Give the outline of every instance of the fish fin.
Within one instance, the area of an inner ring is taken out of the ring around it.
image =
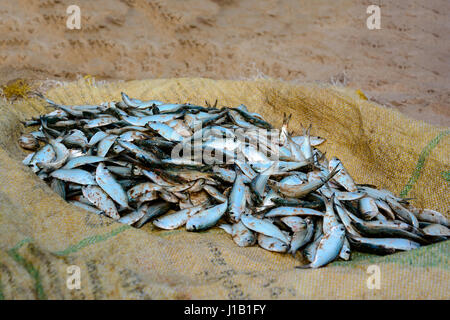
[[[334,177],[340,170],[341,169],[337,169],[339,165],[340,164],[336,165],[326,178],[326,182],[327,181]]]
[[[157,105],[153,104],[152,109],[151,109],[153,114],[155,115],[160,114],[160,111]]]
[[[34,94],[44,100],[52,106],[54,107],[59,106],[57,103],[45,97],[42,93],[38,92],[34,92]]]

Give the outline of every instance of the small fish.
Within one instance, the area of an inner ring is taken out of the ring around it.
[[[325,203],[326,210],[325,214],[323,218],[323,230],[324,234],[328,234],[330,232],[332,228],[340,224],[334,210],[334,205],[333,207],[334,200],[334,196],[332,196],[330,200],[324,197],[323,199]]]
[[[117,140],[118,144],[125,149],[133,153],[136,157],[137,158],[149,164],[159,164],[162,162],[161,161],[156,155],[149,151],[144,150],[129,142],[125,141]]]
[[[420,244],[411,240],[407,239],[395,238],[367,238],[361,237],[349,236],[348,239],[351,245],[358,249],[359,251],[373,253],[380,255],[391,254],[397,251],[407,251],[421,247]]]
[[[146,126],[156,132],[163,137],[169,141],[180,142],[184,141],[184,137],[182,136],[169,126],[163,123],[155,122],[150,122],[146,124]]]
[[[217,166],[213,166],[213,172],[215,173],[215,177],[224,181],[228,183],[232,183],[235,181],[236,175],[235,171],[224,168]]]
[[[409,211],[414,214],[417,218],[418,220],[427,222],[432,223],[439,224],[443,225],[447,227],[450,227],[450,225],[449,221],[444,215],[439,212],[429,209],[410,208]]]
[[[54,139],[49,139],[49,144],[52,146],[55,153],[56,158],[53,160],[49,162],[37,162],[36,165],[41,168],[42,168],[43,171],[47,172],[61,168],[67,160],[69,156],[69,152],[65,145]]]
[[[289,241],[285,235],[281,231],[281,230],[272,223],[265,219],[260,219],[256,218],[251,215],[247,214],[241,215],[241,220],[246,227],[258,233],[264,234],[264,235],[278,239],[288,245]]]
[[[416,233],[412,226],[407,225],[407,229],[405,229],[400,226],[393,224],[389,224],[377,221],[377,224],[373,223],[368,223],[356,221],[352,221],[352,223],[359,232],[363,235],[370,237],[383,237],[396,238],[394,237],[409,239],[421,243],[427,244],[430,242],[424,238],[421,234]]]
[[[382,210],[379,212],[385,213],[388,219],[393,220],[395,220],[395,215],[394,213],[388,204],[384,201],[380,199],[375,199],[375,202],[379,210]]]
[[[117,182],[110,172],[106,168],[102,162],[97,166],[95,178],[98,185],[115,201],[120,205],[125,208],[129,207],[128,204],[128,198],[126,193],[123,189],[121,185]]]
[[[304,138],[300,146],[300,150],[301,150],[305,159],[308,159],[313,157],[313,153],[311,143],[310,135],[311,125],[305,130]],[[292,141],[295,143],[295,142],[293,139]]]
[[[350,217],[351,213],[338,201],[340,200],[335,199],[335,211],[338,215],[340,220],[345,227],[347,232],[347,233],[351,234],[355,236],[361,236],[358,232],[354,227],[352,223],[352,219]]]
[[[299,198],[308,194],[320,188],[339,171],[335,167],[327,176],[319,180],[310,182],[306,184],[293,185],[285,184],[274,182],[269,180],[269,185],[276,191],[283,194],[288,197]]]
[[[163,191],[163,187],[157,184],[150,182],[145,182],[134,186],[127,191],[127,195],[130,201],[134,200],[149,192]]]
[[[292,254],[295,257],[296,252],[312,240],[314,233],[314,225],[312,221],[309,217],[308,217],[304,219],[304,223],[303,228],[299,229],[301,228],[295,230],[291,240],[290,247],[288,252]]]
[[[31,134],[23,134],[19,139],[19,145],[23,148],[28,150],[32,150],[34,151],[38,149],[39,147],[39,141]]]
[[[160,198],[160,195],[157,193],[159,192],[151,191],[139,196],[136,200],[136,202],[139,204],[150,201],[156,200]]]
[[[335,192],[335,197],[337,200],[344,201],[350,201],[359,200],[362,198],[366,196],[367,195],[363,192],[346,192],[339,191]]]
[[[334,170],[337,168],[339,170],[333,178],[333,179],[347,190],[347,191],[352,192],[357,192],[358,190],[355,183],[342,163],[337,157],[333,157],[330,161],[329,163],[329,167],[328,167],[330,171]]]
[[[152,223],[157,227],[162,229],[169,230],[176,229],[186,224],[190,217],[191,217],[203,210],[205,206],[203,204],[198,206],[192,207],[180,210],[176,212],[169,214],[163,216],[155,219]]]
[[[106,137],[99,141],[97,149],[97,156],[101,157],[105,157],[110,149],[111,148],[118,137],[117,135],[112,135],[113,134],[106,136]]]
[[[30,163],[35,154],[35,152],[29,154],[23,159],[22,163],[27,166],[31,164]]]
[[[313,261],[316,254],[317,249],[320,242],[323,237],[323,232],[322,234],[321,232],[317,238],[313,236],[313,241],[308,244],[304,249],[302,252],[306,259],[310,262],[312,262]],[[316,231],[318,230],[316,227]],[[316,232],[315,235],[317,234]]]
[[[33,154],[35,155],[30,160],[28,165],[32,167],[33,172],[37,173],[40,169],[37,165],[37,163],[48,163],[52,162],[55,158],[56,156],[55,152],[53,148],[50,144],[47,144]]]
[[[91,147],[95,145],[102,140],[108,136],[108,133],[102,131],[98,131],[91,137],[87,145],[87,146]]]
[[[240,221],[232,225],[232,236],[233,240],[238,246],[242,247],[251,246],[255,244],[257,239],[256,235],[241,222],[243,221]]]
[[[303,266],[298,266],[295,268],[318,268],[323,266],[333,261],[339,254],[342,248],[344,243],[345,233],[345,229],[343,225],[337,225],[332,228],[328,234],[324,234],[319,243],[313,260],[310,264]]]
[[[345,236],[343,246],[340,252],[339,253],[339,258],[340,258],[345,261],[346,261],[350,260],[351,254],[351,249],[350,244],[347,238]]]
[[[325,214],[322,212],[312,209],[308,208],[286,207],[277,207],[273,209],[272,209],[265,214],[265,217],[269,217],[288,216],[318,216],[323,217]]]
[[[361,215],[365,220],[370,220],[372,219],[379,214],[378,207],[374,199],[369,196],[362,197],[364,198],[359,199],[359,207]]]
[[[115,205],[113,201],[100,187],[92,185],[87,185],[82,188],[83,195],[93,204],[103,212],[109,217],[115,220],[119,220],[120,216]]]
[[[297,216],[286,216],[279,219],[285,224],[294,232],[296,232],[302,230],[306,228],[306,224],[305,219],[302,218]]]
[[[246,186],[244,185],[243,176],[241,172],[237,172],[235,181],[229,197],[229,202],[228,200],[229,205],[228,210],[231,221],[236,222],[240,221],[240,216],[245,212],[246,204],[245,192]]]
[[[316,147],[314,146],[318,146],[324,143],[326,140],[323,138],[315,136],[309,136],[311,146]],[[294,142],[299,145],[302,145],[305,140],[308,137],[304,136],[295,136],[291,137]]]
[[[163,103],[163,102],[156,100],[143,101],[136,99],[131,98],[123,92],[121,92],[122,99],[126,106],[135,108],[144,109],[149,108],[153,106],[157,106]]]
[[[308,201],[299,199],[291,198],[283,198],[281,197],[272,190],[270,191],[275,193],[274,194],[276,195],[271,198],[272,204],[274,204],[278,206],[286,206],[297,207],[315,209],[319,209],[324,206],[323,205],[323,201],[322,201],[318,199],[312,201]]]
[[[131,225],[135,223],[141,219],[146,214],[149,209],[151,205],[150,203],[143,203],[137,210],[133,211],[130,213],[121,217],[118,221],[119,222],[124,224]]]
[[[93,175],[87,171],[80,169],[58,169],[49,174],[51,175],[50,176],[54,178],[69,182],[71,182],[83,185],[95,185],[97,184]]]
[[[119,136],[119,140],[124,141],[131,142],[139,140],[143,140],[151,138],[146,134],[142,132],[138,131],[131,130],[124,133],[123,133]]]
[[[245,176],[244,179],[248,182],[254,179],[257,175],[250,165],[246,162],[244,161],[236,160],[235,163],[236,165],[241,171],[244,175]]]
[[[450,237],[450,230],[446,226],[439,224],[431,224],[422,229],[423,231],[426,235],[439,236]]]
[[[259,246],[269,251],[277,252],[282,253],[287,252],[289,245],[286,243],[277,238],[271,237],[261,233],[257,235],[258,244]]]
[[[143,127],[150,122],[168,122],[176,119],[181,117],[185,114],[184,113],[172,114],[174,113],[170,114],[160,114],[141,117],[124,116],[120,118],[132,126],[139,126]]]
[[[419,223],[415,215],[405,208],[393,198],[389,196],[385,198],[385,200],[393,210],[402,220],[406,221],[416,228],[419,228]]]
[[[277,162],[274,162],[269,168],[259,174],[251,181],[250,185],[252,189],[258,198],[262,201],[264,195],[267,182],[271,175],[277,170],[278,164]]]
[[[162,201],[157,201],[159,202],[152,203],[148,206],[146,206],[146,211],[144,215],[135,224],[135,228],[140,228],[146,223],[153,218],[157,217],[165,213],[169,210],[171,206],[169,203]]]
[[[218,190],[214,187],[210,185],[204,185],[203,188],[207,193],[219,202],[223,203],[223,202],[227,201],[227,197],[225,196]]]
[[[186,224],[186,230],[191,231],[200,231],[211,227],[216,224],[219,219],[223,216],[226,211],[228,206],[228,202],[227,201],[223,203],[216,206],[211,207],[189,218]]]
[[[68,135],[63,138],[62,142],[67,146],[72,146],[84,148],[88,145],[88,141],[84,133],[78,129],[74,129],[70,131]]]

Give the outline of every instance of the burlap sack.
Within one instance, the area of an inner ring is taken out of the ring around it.
[[[108,299],[112,298],[195,299],[371,299],[375,298],[412,299],[449,299],[449,241],[406,252],[383,257],[354,253],[351,262],[336,262],[317,270],[293,269],[300,263],[289,255],[269,252],[256,247],[238,248],[226,233],[217,227],[197,234],[183,230],[160,231],[147,224],[141,229],[134,229],[79,209],[63,201],[22,163],[25,153],[16,142],[24,128],[19,121],[47,111],[42,102],[34,99],[10,104],[2,101],[0,110],[0,299]],[[312,134],[328,138],[322,148],[330,159],[334,154],[342,160],[357,183],[369,183],[415,199],[415,206],[436,209],[449,216],[449,160],[450,130],[407,119],[399,113],[367,101],[354,90],[313,85],[294,85],[271,81],[216,81],[204,79],[172,79],[124,82],[96,85],[82,81],[53,89],[46,94],[57,102],[68,104],[95,103],[120,98],[120,91],[125,91],[132,97],[204,104],[205,99],[212,102],[217,98],[220,105],[235,106],[241,103],[260,113],[277,127],[281,126],[283,112],[292,113],[291,128],[299,133],[302,125],[313,124]],[[367,284],[370,275],[367,271],[370,264],[380,267],[381,289],[370,289]],[[81,269],[81,288],[70,290],[66,284],[73,264]]]

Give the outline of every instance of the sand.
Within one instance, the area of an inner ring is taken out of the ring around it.
[[[446,0],[374,1],[345,0],[341,1],[235,0],[174,0],[160,1],[126,0],[67,1],[59,0],[0,0],[0,85],[19,78],[34,80],[73,80],[81,76],[90,75],[103,80],[185,77],[205,77],[215,79],[240,79],[271,78],[294,82],[331,82],[361,90],[370,99],[388,107],[395,108],[413,118],[443,126],[450,126],[450,2]],[[69,30],[66,26],[66,7],[77,3],[81,9],[81,30]],[[371,4],[379,4],[381,8],[381,30],[370,30],[366,27],[367,7]]]

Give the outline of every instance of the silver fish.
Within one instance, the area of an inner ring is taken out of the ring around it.
[[[232,225],[232,237],[234,242],[240,247],[251,246],[255,244],[257,239],[254,233],[243,224],[242,221],[240,221]]]
[[[22,163],[28,166],[57,193],[69,203],[95,214],[105,215],[125,224],[140,228],[150,221],[155,228],[170,230],[184,226],[189,231],[205,230],[218,225],[229,234],[237,246],[250,246],[256,243],[266,250],[295,254],[300,250],[310,263],[302,268],[319,268],[337,259],[349,260],[353,250],[381,254],[388,254],[446,240],[449,236],[449,223],[444,214],[427,209],[416,209],[409,203],[409,199],[400,197],[387,190],[368,185],[357,185],[337,156],[328,161],[325,153],[315,147],[325,140],[311,135],[311,126],[305,128],[301,136],[294,136],[287,127],[292,116],[285,115],[281,129],[275,129],[257,113],[252,112],[244,105],[220,108],[207,102],[205,107],[188,103],[167,103],[157,100],[142,101],[121,93],[122,101],[109,101],[94,105],[62,105],[37,94],[56,110],[23,122],[25,126],[40,126],[35,130],[19,139],[19,145],[35,152],[26,156]]]
[[[34,155],[30,161],[29,164],[34,172],[38,172],[40,169],[37,165],[37,163],[49,163],[54,160],[56,156],[55,152],[53,148],[50,144],[47,144],[40,149],[34,153]]]
[[[409,211],[414,214],[417,218],[418,220],[433,223],[439,224],[443,225],[447,227],[450,227],[449,219],[439,212],[429,209],[409,208]]]
[[[147,207],[146,206],[146,211],[144,215],[135,224],[136,228],[140,228],[146,223],[153,218],[157,217],[167,212],[170,208],[170,204],[166,202],[161,201],[159,202],[153,203]]]
[[[337,225],[332,228],[328,234],[324,234],[319,243],[313,260],[311,263],[305,266],[298,266],[295,268],[318,268],[323,266],[333,261],[339,254],[343,246],[345,235],[345,229],[343,225]]]
[[[82,191],[84,196],[93,204],[108,216],[116,220],[120,218],[120,216],[114,203],[112,200],[100,187],[91,185],[86,185],[88,186],[83,186]]]
[[[325,214],[322,212],[312,209],[308,208],[288,207],[278,207],[268,211],[265,215],[265,217],[269,217],[288,216],[319,216],[323,217]]]
[[[348,239],[351,245],[356,247],[359,250],[363,252],[369,252],[378,254],[382,255],[396,252],[397,251],[407,251],[421,247],[420,244],[411,240],[398,238],[369,238],[350,236]]]
[[[95,178],[97,183],[112,199],[125,208],[129,207],[128,204],[128,198],[126,193],[123,189],[121,185],[117,182],[110,172],[105,167],[104,163],[99,163],[99,165],[97,166]]]
[[[184,137],[182,136],[172,128],[169,126],[163,123],[155,122],[150,122],[145,125],[155,131],[163,137],[170,141],[181,142],[184,140]]]
[[[264,235],[275,238],[280,240],[286,244],[290,243],[289,242],[286,236],[281,231],[281,230],[272,223],[265,219],[260,219],[256,218],[251,215],[247,214],[241,215],[241,220],[246,227],[258,233],[264,234]]]
[[[97,152],[97,156],[104,157],[105,157],[112,146],[118,137],[117,135],[108,135],[108,136],[104,138],[98,143]]]
[[[214,206],[195,215],[189,218],[186,224],[186,230],[191,231],[200,231],[210,227],[216,224],[219,219],[224,215],[228,206],[228,201],[224,202],[224,203]]]
[[[33,150],[33,151],[39,148],[39,141],[31,134],[23,134],[19,139],[19,145],[23,148],[29,150]]]
[[[90,173],[84,170],[80,169],[58,169],[49,174],[51,175],[50,176],[54,178],[69,182],[71,182],[83,185],[95,185],[97,184],[93,175]]]
[[[94,146],[95,145],[103,139],[107,137],[108,135],[108,133],[102,131],[98,131],[91,137],[87,145],[90,147]]]
[[[105,159],[107,158],[96,156],[80,156],[71,159],[61,168],[64,169],[73,169],[77,167],[85,165],[99,162],[107,160]]]
[[[347,191],[351,192],[355,192],[358,190],[355,183],[342,163],[337,157],[333,157],[330,161],[329,163],[329,167],[328,167],[330,171],[334,170],[336,168],[339,170],[333,178],[334,180],[344,187]]]
[[[188,208],[177,211],[178,212],[171,213],[155,219],[152,223],[159,228],[167,230],[176,229],[186,224],[189,218],[200,212],[200,211],[204,209],[204,205],[197,206]]]
[[[240,216],[245,212],[246,203],[245,194],[245,187],[243,179],[242,174],[238,172],[232,189],[229,198],[229,205],[228,210],[230,217],[233,222],[237,222],[240,220]]]
[[[294,257],[296,253],[300,248],[301,248],[312,240],[314,233],[314,225],[311,219],[309,218],[305,218],[303,228],[295,230],[290,244],[289,253],[291,253]]]
[[[257,238],[259,246],[269,251],[277,252],[282,253],[287,252],[289,245],[277,238],[271,237],[264,234],[260,233]]]

